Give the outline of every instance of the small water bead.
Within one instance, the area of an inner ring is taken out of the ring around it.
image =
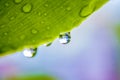
[[[87,5],[82,8],[81,7],[80,14],[79,12],[80,17],[86,17],[90,15],[95,9],[95,5],[94,4],[92,5]]]
[[[31,12],[32,8],[32,5],[30,4],[25,4],[22,8],[23,12],[27,13]]]
[[[70,32],[66,32],[68,33],[60,34],[59,37],[59,42],[62,44],[66,44],[70,42],[71,40]]]
[[[22,0],[15,0],[13,1],[17,4],[22,2]]]
[[[38,32],[36,29],[32,29],[32,34],[37,34]]]
[[[33,49],[34,48],[30,48],[28,49],[24,49],[23,51],[23,55],[26,57],[31,58],[35,56],[37,52],[37,48]]]
[[[44,44],[44,46],[48,47],[52,45],[52,42],[47,42],[49,43]]]

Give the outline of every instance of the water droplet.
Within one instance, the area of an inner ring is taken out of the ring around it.
[[[9,34],[7,33],[6,31],[4,34],[5,36]]]
[[[5,6],[8,7],[9,5],[9,3],[5,3]]]
[[[93,5],[87,5],[82,8],[81,7],[80,14],[79,12],[80,17],[85,17],[89,16],[93,11],[94,13],[95,7],[94,3]]]
[[[60,34],[59,37],[59,42],[63,44],[65,44],[69,43],[71,39],[70,32],[66,32],[68,33]]]
[[[35,56],[37,52],[37,48],[34,49],[32,48],[28,49],[24,49],[23,51],[23,55],[26,57],[31,58]]]
[[[22,2],[22,0],[15,0],[13,1],[17,4]]]
[[[69,11],[71,10],[71,7],[67,7],[66,10]]]
[[[47,43],[43,45],[47,47],[51,46],[52,42],[49,42]]]
[[[37,34],[39,32],[35,29],[33,29],[32,32],[32,34]]]
[[[28,13],[32,10],[32,5],[30,4],[25,4],[22,8],[23,12]]]

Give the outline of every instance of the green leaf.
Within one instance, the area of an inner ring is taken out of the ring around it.
[[[7,53],[10,53],[21,50],[24,48],[29,47],[36,47],[43,44],[47,42],[53,41],[56,37],[57,38],[60,33],[67,32],[76,27],[77,26],[90,15],[96,10],[102,6],[102,5],[108,1],[109,0],[0,0],[0,55],[3,55]]]

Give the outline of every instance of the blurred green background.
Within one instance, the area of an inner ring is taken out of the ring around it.
[[[21,80],[119,80],[120,73],[119,70],[120,65],[119,61],[120,55],[119,56],[120,50],[120,8],[120,4],[119,6],[120,0],[110,0],[108,3],[96,12],[94,13],[84,22],[77,28],[73,29],[71,32],[71,36],[72,38],[70,43],[66,45],[63,45],[59,43],[58,39],[56,39],[50,47],[40,46],[38,49],[37,54],[35,57],[31,58],[27,58],[20,52],[15,53],[15,54],[3,57],[0,58],[0,80],[18,80],[18,78]]]

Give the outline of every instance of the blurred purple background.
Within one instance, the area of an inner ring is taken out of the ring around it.
[[[15,54],[0,58],[0,80],[1,80],[6,77],[20,76],[24,75],[35,74],[45,74],[57,77],[58,79],[59,80],[119,80],[120,73],[119,70],[119,61],[118,61],[120,57],[118,57],[119,53],[119,45],[116,34],[115,33],[115,29],[118,24],[120,24],[120,0],[110,0],[107,4],[93,14],[85,21],[79,27],[72,30],[71,35],[72,38],[70,43],[66,45],[63,45],[58,42],[57,38],[50,47],[39,46],[37,54],[34,58],[27,58],[21,53],[23,52],[18,52]]]

